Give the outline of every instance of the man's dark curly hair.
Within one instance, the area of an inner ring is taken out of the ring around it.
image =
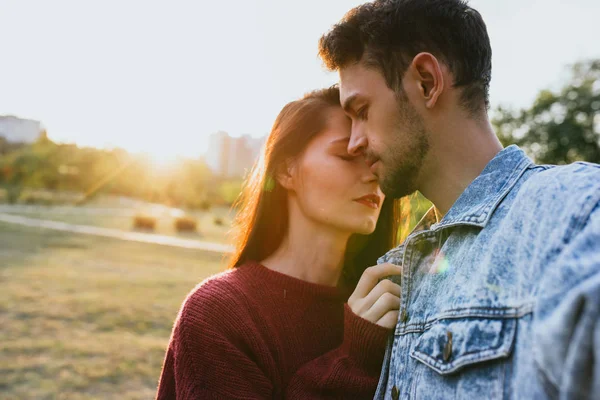
[[[413,58],[421,52],[428,52],[434,55],[449,68],[454,78],[454,86],[463,88],[461,100],[463,106],[474,115],[489,108],[489,86],[491,78],[491,47],[486,27],[481,15],[463,0],[375,0],[352,9],[326,34],[319,40],[319,54],[328,70],[338,70],[359,61],[380,71],[391,89],[400,92],[402,79]]]

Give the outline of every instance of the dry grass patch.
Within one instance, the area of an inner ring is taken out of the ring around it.
[[[153,398],[165,350],[176,313],[186,294],[202,279],[219,271],[223,265],[223,256],[198,251],[12,226],[0,223],[0,309],[0,391],[3,399],[93,399],[101,398],[138,399]]]

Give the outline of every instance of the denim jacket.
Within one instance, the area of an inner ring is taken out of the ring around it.
[[[433,209],[428,212],[403,244],[378,260],[403,266],[400,316],[387,350],[376,399],[567,399],[600,398],[600,164],[578,163],[560,167],[535,165],[517,146],[510,146],[499,153],[467,188],[440,222],[436,223]]]

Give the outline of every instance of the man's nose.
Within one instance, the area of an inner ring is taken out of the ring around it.
[[[361,155],[365,151],[367,147],[367,139],[363,132],[360,130],[353,124],[351,132],[351,136],[349,142],[347,150],[350,155],[355,156]]]

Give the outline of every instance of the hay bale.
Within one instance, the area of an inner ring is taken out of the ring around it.
[[[157,221],[155,217],[143,215],[136,215],[135,217],[134,215],[134,220],[133,224],[135,229],[147,230],[154,231],[156,227]]]
[[[224,224],[223,218],[219,217],[215,217],[214,220],[214,224],[217,226],[223,226]]]
[[[183,216],[185,217],[180,217],[175,219],[175,230],[178,232],[196,232],[197,230],[197,223],[196,219],[188,216]]]

